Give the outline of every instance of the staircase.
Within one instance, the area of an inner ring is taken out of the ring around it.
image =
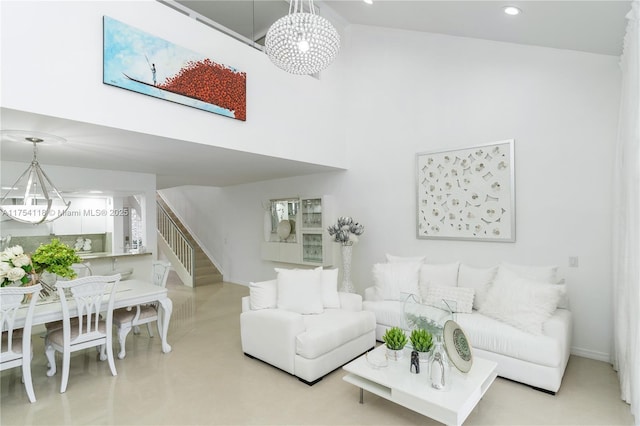
[[[187,285],[195,287],[224,281],[223,276],[197,242],[159,194],[156,194],[157,210],[158,246],[171,262],[180,279]]]

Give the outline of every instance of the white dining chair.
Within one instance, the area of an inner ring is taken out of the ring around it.
[[[120,274],[110,276],[90,276],[68,281],[58,281],[56,285],[61,304],[63,317],[63,325],[61,329],[50,331],[45,338],[45,351],[49,364],[48,376],[54,376],[56,372],[55,352],[60,352],[63,359],[60,393],[64,393],[67,387],[70,367],[70,353],[92,347],[100,347],[100,360],[107,360],[113,377],[117,375],[113,354],[112,335],[113,308],[117,286],[120,280]],[[77,308],[77,315],[71,316],[72,303]],[[106,318],[101,319],[101,312]]]
[[[23,287],[6,287],[0,288],[0,327],[2,331],[0,348],[0,371],[22,366],[22,379],[30,402],[32,403],[36,401],[31,374],[32,349],[31,344],[31,333],[34,309],[42,286],[38,285]],[[15,328],[15,318],[20,318],[24,313],[25,321],[23,328]],[[31,297],[27,304],[23,303],[24,297]]]
[[[118,356],[119,359],[124,359],[126,355],[126,339],[130,331],[133,329],[135,334],[139,334],[139,326],[145,324],[150,337],[153,337],[153,332],[150,324],[155,321],[158,328],[158,333],[161,333],[158,321],[158,307],[156,302],[155,304],[138,305],[134,307],[121,308],[114,310],[113,323],[117,330],[120,349]],[[152,280],[153,284],[165,288],[171,267],[171,263],[164,261],[154,261],[152,264]]]

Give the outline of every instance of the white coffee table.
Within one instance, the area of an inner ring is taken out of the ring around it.
[[[497,376],[495,362],[475,357],[471,371],[466,374],[461,373],[453,367],[450,374],[451,388],[445,391],[440,391],[432,388],[429,380],[428,373],[424,371],[419,374],[414,374],[409,371],[410,361],[410,349],[405,349],[405,357],[399,361],[388,361],[388,366],[376,369],[368,363],[364,355],[350,362],[342,368],[349,373],[342,379],[360,388],[360,403],[363,403],[363,394],[365,390],[438,421],[450,425],[461,425],[466,419],[485,393]],[[370,353],[371,358],[378,358],[383,357],[386,349],[384,345],[380,345]]]

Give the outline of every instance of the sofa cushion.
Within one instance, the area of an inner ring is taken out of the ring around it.
[[[338,283],[338,268],[334,269],[323,269],[321,275],[322,299],[323,304],[324,308],[340,308],[340,300],[337,287]]]
[[[420,267],[420,263],[412,262],[400,262],[398,263],[378,263],[373,265],[373,277],[376,290],[379,297],[385,300],[400,300],[402,297],[402,293],[419,294],[418,280]]]
[[[421,265],[419,273],[419,284],[421,289],[431,285],[432,286],[449,286],[453,287],[457,286],[459,265],[459,261],[454,263],[440,264],[425,264]]]
[[[486,268],[480,268],[472,267],[461,263],[459,270],[458,281],[458,286],[462,287],[475,289],[475,295],[473,305],[474,309],[480,309],[486,297],[486,293],[491,283],[494,281],[498,268],[497,266]]]
[[[304,316],[305,331],[297,335],[296,340],[296,354],[307,359],[314,359],[333,350],[346,343],[374,330],[376,325],[374,316],[371,312],[363,311],[356,312],[337,309],[327,309],[320,315],[312,315]]]
[[[472,347],[541,365],[557,368],[563,360],[562,340],[557,338],[542,334],[536,335],[520,330],[500,321],[488,317],[478,312],[470,314],[456,314],[456,320],[470,340]],[[567,321],[568,315],[553,315],[548,322],[566,330],[568,326]]]
[[[518,278],[511,282],[504,280],[496,280],[490,288],[485,301],[479,312],[485,315],[506,323],[512,326],[533,334],[542,334],[542,325],[555,311],[561,296],[560,285],[541,283],[522,278]]]
[[[376,323],[382,325],[391,327],[392,326],[404,326],[405,322],[404,320],[403,307],[404,303],[400,301],[385,300],[381,301],[363,301],[363,310],[369,311],[374,313],[376,319]]]
[[[470,313],[472,312],[475,289],[471,288],[442,286],[430,286],[426,288],[426,293],[422,295],[422,302],[426,305],[433,306],[445,310],[450,310],[453,312]],[[443,303],[444,299],[447,303]]]
[[[275,268],[277,275],[277,308],[304,314],[318,314],[323,312],[324,308],[322,294],[322,269],[316,269],[307,270],[301,269],[287,269]]]
[[[250,282],[250,308],[253,310],[277,308],[277,296],[276,279],[259,282]]]
[[[395,256],[390,254],[386,254],[385,256],[388,263],[399,263],[404,262],[419,263],[423,263],[425,260],[425,256],[407,257],[399,256]]]
[[[569,309],[569,303],[566,291],[566,285],[562,284],[564,280],[557,280],[557,266],[530,266],[514,265],[506,263],[502,263],[499,268],[498,272],[494,281],[500,281],[513,282],[519,278],[524,278],[536,283],[549,284],[555,284],[560,286],[561,297],[558,303],[559,308]]]
[[[558,266],[532,266],[513,264],[505,262],[502,262],[497,273],[496,280],[502,279],[504,276],[510,277],[509,272],[512,272],[519,277],[526,278],[537,281],[546,283],[555,284],[557,281],[557,274]]]

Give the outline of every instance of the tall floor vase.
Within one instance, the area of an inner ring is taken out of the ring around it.
[[[343,268],[343,274],[341,288],[342,292],[354,293],[355,289],[351,280],[351,271],[352,249],[353,245],[341,245],[341,249]]]

